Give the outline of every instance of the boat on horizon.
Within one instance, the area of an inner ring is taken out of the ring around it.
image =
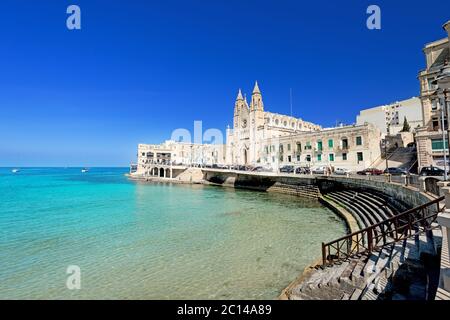
[[[20,171],[20,169],[16,168],[15,168],[11,170],[12,173],[16,173]]]
[[[84,168],[81,170],[82,173],[86,173],[90,171],[88,170],[90,169]]]

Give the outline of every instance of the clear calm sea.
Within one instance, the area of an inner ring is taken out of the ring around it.
[[[314,260],[320,257],[320,243],[345,234],[345,226],[333,213],[316,202],[283,195],[196,185],[145,184],[128,181],[125,175],[127,168],[93,168],[87,173],[81,173],[80,168],[24,168],[17,174],[11,173],[11,168],[0,168],[0,299],[197,299],[273,299]],[[66,286],[68,265],[80,266],[81,273],[81,290],[69,290]]]

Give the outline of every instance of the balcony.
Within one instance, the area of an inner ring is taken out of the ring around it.
[[[345,153],[349,151],[349,149],[348,145],[340,145],[335,148],[337,152],[341,152]]]

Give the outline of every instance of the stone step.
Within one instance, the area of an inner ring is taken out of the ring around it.
[[[377,283],[375,284],[374,293],[378,296],[383,295],[381,294],[385,293],[390,290],[391,285],[388,279],[391,276],[386,276],[388,275],[384,272],[383,272],[378,279]]]
[[[369,258],[363,270],[362,271],[362,275],[366,278],[370,276],[374,271],[375,266],[380,256],[380,251],[374,251],[369,257]]]
[[[402,262],[402,258],[404,254],[405,246],[405,240],[402,241],[394,243],[394,245],[391,254],[391,258],[389,267],[391,271],[391,273],[395,273],[395,272],[399,267]]]
[[[353,293],[350,297],[349,301],[350,300],[359,300],[360,297],[362,293],[362,290],[358,288],[356,288]]]
[[[421,260],[423,260],[430,256],[434,256],[435,254],[435,250],[433,241],[432,237],[426,235],[426,233],[421,233],[419,236],[419,256]]]
[[[357,264],[354,269],[351,276],[351,283],[356,287],[363,287],[365,283],[363,274],[362,273],[365,266],[368,261],[368,256],[364,256],[358,260]]]
[[[360,228],[363,229],[369,226],[368,222],[363,219],[362,218],[359,214],[359,213],[348,207],[346,203],[342,201],[333,195],[327,194],[325,197],[330,200],[335,202],[343,207],[351,213],[352,215],[356,220]]]
[[[369,207],[373,210],[378,213],[380,219],[377,221],[380,222],[391,217],[391,214],[385,211],[384,207],[380,205],[372,199],[368,198],[364,195],[361,193],[356,193],[356,201],[363,203],[368,207]],[[351,195],[352,193],[348,191],[344,191],[347,195]]]
[[[353,214],[356,219],[362,221],[363,226],[362,224],[361,228],[366,228],[373,224],[373,222],[369,219],[368,219],[367,215],[362,212],[359,208],[355,206],[347,199],[338,194],[335,194],[335,193],[330,195],[332,198],[337,200],[344,205],[345,208]]]
[[[338,265],[336,265],[328,271],[327,275],[325,275],[319,285],[319,287],[335,284],[337,285],[339,283],[339,279],[341,275],[346,268],[349,264],[349,263],[350,262],[346,261]]]
[[[406,240],[405,251],[404,255],[405,261],[406,259],[413,260],[420,260],[419,250],[418,245],[418,239],[416,242],[416,237],[412,237],[414,238],[407,238]]]
[[[346,293],[345,292],[341,298],[341,300],[349,300],[350,299],[350,295]]]
[[[368,225],[372,225],[377,223],[383,220],[375,211],[368,207],[364,204],[359,202],[356,195],[354,199],[353,197],[348,195],[345,191],[337,193],[337,195],[342,199],[346,201],[348,206],[352,206],[358,209],[358,210],[362,215],[366,217],[368,221]]]
[[[440,226],[439,225],[435,226],[432,225],[431,234],[433,241],[434,251],[436,255],[440,254],[442,247],[442,231]]]
[[[362,296],[361,294],[361,299],[368,300],[373,300],[377,298],[377,294],[374,291],[376,285],[379,281],[379,277],[385,276],[386,272],[386,268],[389,263],[393,246],[390,245],[383,248],[379,253],[377,259],[376,257],[376,262],[373,266],[369,265],[365,270],[366,274],[367,287],[363,291]]]

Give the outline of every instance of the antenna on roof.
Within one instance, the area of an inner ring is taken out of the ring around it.
[[[292,88],[290,88],[290,114],[291,118],[293,114],[292,110],[293,110],[292,94]]]

